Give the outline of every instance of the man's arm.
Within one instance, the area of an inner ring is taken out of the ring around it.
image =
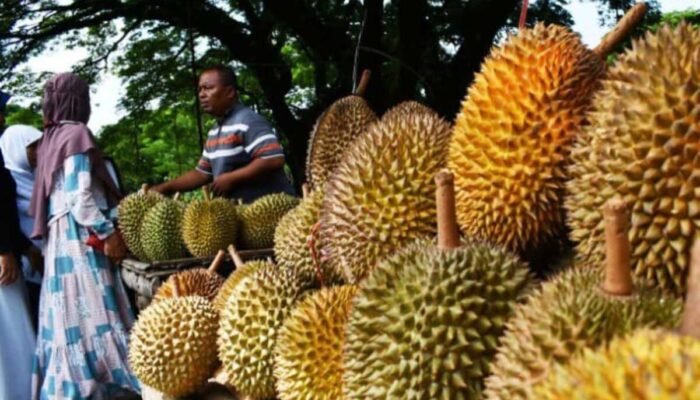
[[[212,190],[219,195],[225,195],[233,189],[243,183],[253,181],[262,177],[271,172],[279,169],[284,166],[284,156],[277,156],[279,157],[261,158],[253,159],[250,163],[245,166],[219,176],[212,182]]]
[[[153,187],[150,189],[166,195],[178,192],[187,192],[198,188],[210,182],[211,180],[211,175],[206,174],[196,169],[193,169],[174,179]]]

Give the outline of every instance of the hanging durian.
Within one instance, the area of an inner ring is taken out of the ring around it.
[[[278,337],[275,352],[275,376],[277,380],[277,388],[280,400],[322,399],[333,400],[342,398],[342,353],[345,336],[345,329],[353,298],[357,290],[356,286],[339,286],[323,288],[299,302],[286,319]]]
[[[273,247],[275,230],[282,217],[299,204],[299,198],[283,193],[276,193],[261,197],[245,207],[240,214],[241,224],[240,241],[244,249],[254,249],[269,248]]]
[[[427,107],[424,113],[396,113],[396,118],[388,118],[371,125],[367,132],[352,143],[327,184],[321,215],[321,240],[332,267],[344,274],[346,282],[354,282],[365,277],[378,261],[415,239],[435,234],[435,184],[432,177],[444,166],[451,129],[450,125]]]
[[[578,242],[577,253],[583,260],[599,265],[603,257],[603,218],[599,211],[600,205],[614,196],[622,196],[631,206],[632,220],[629,238],[633,248],[632,264],[636,274],[653,281],[662,288],[678,294],[682,293],[688,268],[688,249],[694,238],[698,237],[700,222],[700,158],[698,154],[700,135],[700,30],[682,22],[675,30],[665,26],[633,42],[632,49],[622,54],[603,82],[603,89],[595,98],[590,118],[591,122],[575,144],[572,153],[571,180],[567,185],[569,196],[566,203],[572,239]]]
[[[187,253],[182,237],[181,228],[185,205],[178,200],[179,194],[178,192],[173,199],[164,198],[148,210],[143,218],[140,236],[142,250],[148,261],[165,260],[175,259],[185,257]]]
[[[227,199],[221,198],[210,199],[208,188],[203,187],[204,199],[192,201],[185,210],[183,221],[182,235],[188,250],[196,257],[205,257],[214,256],[220,250],[235,242],[238,232],[238,217],[235,204]]]
[[[494,246],[475,243],[460,243],[454,216],[454,193],[450,192],[451,176],[442,174],[439,183],[439,225],[438,248],[430,241],[422,241],[407,247],[380,263],[360,285],[348,322],[344,355],[343,394],[349,399],[479,399],[485,377],[506,321],[531,281],[528,267],[509,253]]]
[[[144,184],[140,191],[131,194],[122,199],[118,207],[119,227],[125,242],[129,250],[140,260],[149,260],[142,247],[141,238],[141,228],[146,214],[151,208],[164,199],[160,193],[147,190],[148,186]]]
[[[197,268],[179,272],[170,276],[158,289],[154,297],[154,301],[159,301],[166,298],[174,297],[176,292],[181,296],[189,296],[194,295],[206,298],[209,302],[213,301],[222,286],[224,282],[224,278],[216,272],[225,257],[225,252],[220,251],[208,268]]]
[[[340,99],[329,106],[319,118],[310,136],[309,147],[306,164],[307,180],[313,190],[323,190],[325,183],[334,170],[342,155],[351,142],[364,133],[367,127],[378,118],[362,97],[369,78],[369,71],[365,70],[360,84],[357,91],[352,95]]]
[[[626,239],[627,216],[622,202],[616,199],[606,205],[605,210],[607,222],[606,232],[608,251],[605,277],[597,267],[581,266],[568,270],[549,281],[529,297],[527,302],[517,308],[508,325],[492,367],[492,374],[486,381],[486,398],[507,400],[532,399],[532,386],[545,378],[556,365],[565,363],[585,349],[606,343],[615,337],[643,327],[674,327],[679,321],[682,305],[680,300],[663,294],[660,290],[644,286],[642,281],[633,282],[629,264],[629,243]]]
[[[566,169],[571,143],[585,121],[592,97],[605,70],[604,56],[611,46],[608,42],[591,52],[581,41],[579,35],[562,26],[537,24],[533,29],[525,28],[510,36],[503,45],[493,49],[469,88],[456,121],[448,159],[449,167],[456,173],[457,213],[460,226],[465,235],[498,244],[517,252],[536,263],[532,267],[539,270],[545,268],[548,260],[543,258],[545,252],[554,257],[562,244],[560,239],[565,237],[563,203],[564,184],[567,178]]]

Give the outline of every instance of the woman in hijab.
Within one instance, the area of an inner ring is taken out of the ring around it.
[[[33,399],[115,399],[139,391],[139,384],[128,364],[128,332],[133,323],[133,313],[117,269],[113,264],[124,257],[126,250],[115,223],[116,207],[120,196],[106,167],[102,154],[86,124],[90,116],[89,87],[83,80],[70,72],[53,76],[45,85],[43,98],[44,136],[38,147],[38,161],[31,207],[35,222],[32,236],[45,238],[45,265],[40,305],[39,330],[32,389]]]
[[[8,127],[0,138],[0,149],[3,154],[5,168],[10,172],[16,188],[16,201],[20,227],[22,233],[26,238],[31,237],[33,226],[33,219],[29,214],[29,208],[34,182],[34,175],[33,170],[36,165],[36,148],[38,141],[42,136],[42,132],[32,127],[24,125],[13,125]],[[38,301],[41,282],[42,259],[40,251],[41,241],[35,240],[21,260],[24,279],[28,290],[32,320],[36,325],[38,316]]]

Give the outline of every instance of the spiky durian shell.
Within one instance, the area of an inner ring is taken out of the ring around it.
[[[358,290],[354,285],[323,288],[312,294],[297,304],[285,321],[282,329],[279,334],[275,351],[275,374],[280,400],[322,399],[333,400],[342,398],[342,355],[346,324],[349,314],[353,297]]]
[[[614,339],[609,346],[594,350],[589,349],[566,365],[560,366],[541,384],[535,388],[535,398],[543,400],[601,400],[614,399],[637,400],[653,400],[666,399],[687,400],[700,399],[700,342],[696,338],[651,330],[640,330],[627,337]]]
[[[244,248],[251,249],[269,248],[273,247],[275,230],[279,222],[284,215],[299,204],[299,198],[283,193],[276,193],[261,197],[252,203],[244,207],[240,215],[241,221],[241,242]]]
[[[159,391],[174,397],[181,396],[194,392],[211,377],[218,363],[216,345],[218,322],[218,314],[207,300],[197,295],[165,299],[151,305],[142,312],[131,333],[129,352],[129,360],[135,374],[142,382]]]
[[[527,302],[517,307],[514,315],[508,323],[492,367],[492,374],[486,381],[486,398],[508,400],[527,399],[532,398],[532,385],[545,378],[556,365],[564,363],[584,349],[606,343],[614,337],[642,327],[674,327],[680,319],[682,304],[680,300],[663,294],[660,290],[645,287],[638,280],[635,297],[621,300],[605,294],[600,289],[603,279],[602,274],[594,268],[579,267],[570,269],[558,275],[529,296]]]
[[[159,193],[150,191],[144,192],[139,191],[126,196],[119,204],[118,209],[119,225],[122,236],[129,250],[140,260],[147,260],[148,258],[143,250],[141,242],[141,229],[144,218],[149,209],[165,198]]]
[[[391,108],[384,113],[381,118],[382,121],[395,118],[400,118],[407,115],[416,114],[424,114],[433,112],[430,108],[416,101],[411,100],[405,101]]]
[[[241,281],[229,296],[221,319],[218,344],[219,348],[219,357],[233,385],[239,393],[254,399],[266,399],[275,396],[274,359],[274,349],[277,339],[277,335],[284,321],[305,289],[296,275],[291,270],[282,270],[273,265],[267,265]]]
[[[345,367],[343,392],[348,399],[474,399],[478,397],[507,318],[511,315],[517,301],[523,297],[531,280],[528,267],[506,251],[482,244],[469,244],[453,250],[440,250],[428,242],[419,242],[402,250],[379,264],[360,285],[360,289],[354,301],[348,324],[344,353]]]
[[[349,144],[362,134],[370,124],[376,121],[377,117],[362,97],[352,95],[340,99],[333,103],[319,118],[310,136],[309,148],[306,165],[307,179],[313,189],[322,189]]]
[[[321,237],[324,248],[334,270],[342,272],[350,283],[363,278],[381,258],[418,238],[436,233],[435,189],[434,176],[444,165],[452,127],[435,113],[429,110],[422,113],[395,113],[395,118],[387,118],[370,126],[366,133],[351,144],[327,184],[322,209]]]
[[[299,274],[300,278],[316,283],[319,279],[308,243],[309,236],[314,226],[319,220],[321,207],[323,199],[323,193],[319,191],[313,191],[308,197],[303,199],[297,207],[287,213],[280,221],[275,231],[274,248],[275,258],[280,268],[291,268]],[[316,233],[314,245],[325,284],[341,280],[340,275],[333,270],[329,263],[322,259],[322,252],[320,238]]]
[[[585,261],[601,265],[604,258],[604,223],[600,208],[610,198],[618,196],[625,200],[631,213],[631,223],[628,236],[631,244],[633,269],[637,274],[655,282],[664,289],[680,294],[685,290],[685,279],[688,270],[690,245],[700,234],[700,189],[700,159],[698,143],[700,139],[700,31],[682,23],[676,30],[665,27],[634,42],[632,49],[623,54],[603,82],[603,89],[595,98],[590,124],[576,142],[572,153],[571,180],[567,185],[569,196],[566,203],[572,239],[578,242],[577,253]]]
[[[460,226],[465,235],[496,243],[521,253],[535,252],[545,245],[558,242],[564,228],[563,197],[566,174],[565,170],[571,142],[585,119],[592,95],[604,70],[604,62],[583,44],[578,35],[561,26],[537,24],[533,29],[523,29],[508,38],[504,45],[494,49],[483,64],[468,92],[456,121],[448,159],[449,166],[455,174],[456,210]]]
[[[194,257],[207,257],[215,255],[220,249],[225,249],[236,240],[238,232],[238,217],[236,211],[236,205],[227,199],[217,198],[209,200],[203,199],[193,201],[187,206],[183,219],[182,235],[187,248]]]
[[[233,292],[237,285],[244,279],[263,267],[269,265],[268,261],[255,260],[247,262],[242,266],[233,271],[230,276],[226,279],[216,295],[213,302],[215,309],[221,313],[225,309],[227,300]]]
[[[184,204],[176,200],[166,198],[151,207],[145,215],[141,228],[141,247],[147,260],[151,261],[160,260],[170,260],[184,257],[188,254],[183,241],[181,232],[182,224],[182,220],[185,208]]]
[[[155,302],[168,298],[175,297],[174,287],[177,287],[178,296],[189,296],[194,295],[204,297],[209,301],[213,301],[224,282],[223,277],[215,272],[211,272],[204,268],[197,268],[176,273],[170,276],[158,289],[154,297]]]

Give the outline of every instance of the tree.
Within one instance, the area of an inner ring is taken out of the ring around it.
[[[93,79],[110,64],[126,82],[126,97],[120,102],[130,115],[125,124],[144,124],[139,118],[153,118],[158,109],[175,108],[185,113],[192,109],[193,77],[190,68],[190,31],[196,42],[196,65],[200,67],[212,62],[232,63],[237,69],[241,91],[248,103],[270,116],[287,142],[286,150],[297,184],[303,180],[303,165],[309,133],[316,118],[332,101],[351,92],[358,71],[368,68],[374,73],[366,96],[371,106],[380,113],[400,101],[410,99],[423,101],[449,120],[453,118],[471,80],[493,44],[516,21],[520,3],[516,0],[395,0],[388,2],[381,0],[208,0],[82,0],[69,3],[55,1],[5,0],[9,5],[0,10],[0,77],[15,77],[17,66],[34,54],[56,45],[88,47],[90,55],[76,70]],[[544,21],[571,24],[571,17],[563,7],[569,0],[541,0],[530,6],[528,22]],[[114,51],[121,48],[124,54],[115,57]],[[607,5],[617,0],[598,0]]]

